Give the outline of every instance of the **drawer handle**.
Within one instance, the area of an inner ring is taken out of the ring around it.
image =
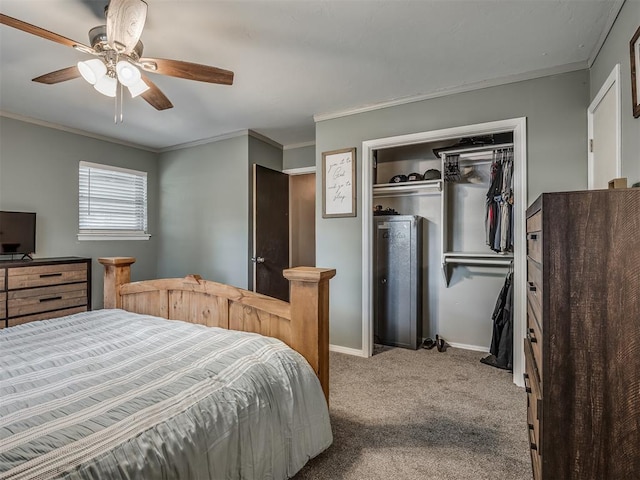
[[[535,442],[533,441],[532,436],[536,435],[535,434],[534,431],[534,427],[532,424],[528,424],[529,430],[530,449],[532,450],[536,450],[537,452],[537,446]]]
[[[526,283],[530,284],[529,285],[529,291],[534,292],[536,292],[537,288],[533,282],[531,281],[530,281]]]
[[[534,233],[530,234],[529,235],[529,239],[532,240],[537,240],[538,235]]]
[[[532,391],[528,381],[529,379],[529,375],[526,373],[523,374],[524,379],[525,389],[526,393],[532,393]]]
[[[535,336],[535,332],[533,328],[529,328],[528,330],[529,336],[529,340],[533,343],[537,343],[537,339]]]
[[[60,300],[62,299],[62,296],[58,296],[54,297],[44,298],[39,299],[39,302],[44,303],[42,302],[46,302]]]
[[[44,274],[40,274],[40,278],[58,277],[63,275],[62,274],[61,272],[60,272],[56,273],[52,273]]]

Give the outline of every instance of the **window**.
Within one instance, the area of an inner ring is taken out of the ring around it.
[[[79,169],[79,240],[123,240],[127,239],[138,240],[145,240],[149,238],[147,231],[147,173],[128,169],[85,162],[80,162]]]

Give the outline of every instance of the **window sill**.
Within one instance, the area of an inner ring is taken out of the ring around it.
[[[143,240],[149,240],[151,235],[147,234],[137,234],[115,233],[78,233],[78,241],[107,241],[136,240],[134,241]]]

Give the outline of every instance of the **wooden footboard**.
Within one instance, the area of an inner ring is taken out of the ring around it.
[[[290,303],[228,285],[202,279],[197,275],[190,275],[182,279],[160,279],[130,283],[130,269],[136,258],[130,257],[108,257],[97,259],[104,267],[104,308],[120,308],[128,311],[223,328],[258,333],[280,339],[305,357],[318,376],[328,402],[329,395],[329,281],[336,273],[335,269],[300,267],[284,270],[283,274],[290,282]]]

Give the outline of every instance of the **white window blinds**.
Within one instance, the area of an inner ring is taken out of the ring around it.
[[[86,162],[80,162],[79,169],[79,239],[92,239],[91,236],[126,238],[148,238],[147,231],[147,173],[138,171]]]

